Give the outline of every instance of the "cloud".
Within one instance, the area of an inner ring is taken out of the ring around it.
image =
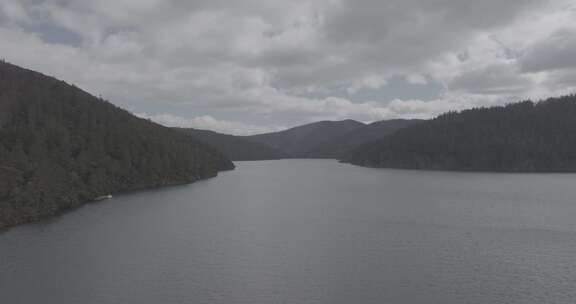
[[[463,74],[452,80],[449,84],[452,89],[477,94],[493,95],[510,94],[520,94],[526,91],[532,84],[531,79],[527,76],[520,74],[517,66],[512,63],[500,63],[479,68]]]
[[[575,58],[576,54],[576,27],[572,28],[563,28],[554,33],[545,40],[540,41],[528,49],[525,55],[521,58],[520,63],[524,72],[536,72],[566,69],[572,69],[576,68],[576,62]]]
[[[399,117],[430,117],[447,110],[502,103],[532,97],[537,98],[573,92],[576,85],[576,65],[572,55],[576,52],[576,6],[573,0],[512,0],[508,1],[430,0],[247,0],[243,1],[203,0],[180,1],[164,0],[112,0],[90,1],[30,0],[5,0],[0,2],[0,56],[11,62],[66,80],[132,111],[154,117],[161,115],[165,123],[200,123],[207,127],[230,132],[258,132],[320,119],[355,119],[366,121]]]
[[[26,10],[22,5],[22,4],[17,1],[13,0],[5,0],[0,3],[0,21],[6,22],[11,21],[26,21],[29,17]]]

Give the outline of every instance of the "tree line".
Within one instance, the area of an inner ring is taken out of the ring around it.
[[[377,141],[359,147],[344,161],[363,166],[420,169],[520,172],[576,172],[576,94],[537,102],[527,101],[497,107],[472,109],[459,112],[449,112],[427,121],[402,129]]]

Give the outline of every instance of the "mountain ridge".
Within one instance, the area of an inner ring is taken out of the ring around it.
[[[225,156],[234,161],[267,160],[274,160],[288,157],[284,152],[264,144],[248,140],[243,137],[220,133],[214,131],[189,128],[175,128],[175,129],[190,135],[199,140],[220,150]]]
[[[338,121],[320,121],[298,126],[285,130],[276,132],[247,136],[243,137],[248,140],[261,143],[285,152],[291,158],[300,158],[305,157],[309,150],[320,144],[365,125],[366,124],[350,119]]]
[[[306,157],[313,158],[324,158],[339,159],[343,157],[348,153],[358,146],[381,138],[398,130],[423,121],[418,119],[393,119],[374,122],[353,130],[347,133],[333,139],[309,151]]]
[[[192,129],[177,129],[183,131],[220,150],[231,159],[236,161],[251,160],[268,160],[292,158],[308,158],[339,159],[358,146],[365,143],[376,140],[400,129],[422,121],[417,119],[396,119],[379,121],[368,124],[349,119],[336,121],[320,121],[297,126],[281,131],[245,136],[228,135],[208,130]]]

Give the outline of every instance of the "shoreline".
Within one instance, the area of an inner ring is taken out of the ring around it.
[[[52,213],[48,213],[35,218],[27,219],[18,223],[9,225],[0,225],[0,234],[4,233],[19,226],[27,225],[39,223],[60,217],[70,212],[72,212],[90,204],[98,204],[109,200],[97,200],[94,197],[93,199],[81,202],[76,206],[69,208],[64,208],[56,210]],[[108,194],[115,196],[148,191],[193,184],[202,181],[211,179],[217,177],[220,172],[231,171],[235,169],[220,170],[216,175],[200,178],[190,181],[171,182],[162,184],[148,185],[140,185],[130,189],[111,192]]]

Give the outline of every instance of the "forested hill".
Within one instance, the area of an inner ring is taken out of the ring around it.
[[[218,149],[227,157],[232,160],[237,161],[262,160],[272,160],[286,158],[287,154],[282,151],[261,143],[252,142],[244,137],[224,134],[206,130],[179,128],[176,129],[191,135],[197,139]]]
[[[179,132],[136,117],[131,114],[62,81],[0,61],[0,228],[32,221],[81,205],[99,196],[117,192],[191,182],[214,176],[221,170],[233,169],[233,164],[218,151]]]
[[[363,123],[352,120],[344,120],[340,121],[321,121],[299,126],[286,130],[278,132],[249,136],[243,137],[247,140],[260,143],[284,152],[288,157],[295,158],[307,158],[309,152],[316,149],[320,146],[355,129],[365,126]]]
[[[526,101],[501,107],[482,108],[444,114],[430,121],[424,122],[398,131],[374,143],[363,145],[343,161],[363,166],[420,169],[493,171],[510,172],[576,172],[576,95],[554,98],[539,102]]]
[[[421,122],[423,120],[413,119],[394,119],[388,120],[379,121],[354,129],[327,142],[323,142],[307,152],[307,158],[331,158],[336,159],[344,157],[360,145],[377,140],[402,128]]]

